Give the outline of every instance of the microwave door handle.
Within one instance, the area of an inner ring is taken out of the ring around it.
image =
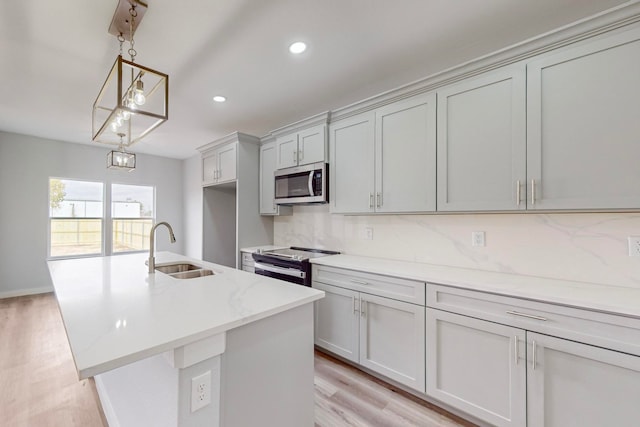
[[[313,183],[314,172],[316,171],[312,171],[309,173],[308,182],[309,196],[313,196],[315,195]]]

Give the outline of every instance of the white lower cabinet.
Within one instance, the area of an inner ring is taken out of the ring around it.
[[[315,344],[342,357],[407,386],[424,393],[425,389],[425,332],[424,328],[425,308],[426,307],[313,281],[313,288],[325,291],[325,298],[315,302]]]
[[[640,357],[531,332],[527,332],[527,383],[528,427],[600,427],[604,426],[631,427],[640,425]]]
[[[427,307],[426,320],[427,348],[426,366],[427,376],[426,391],[428,395],[496,426],[524,426],[526,418],[526,381],[524,340],[526,331],[520,329],[433,309]]]
[[[319,283],[313,283],[313,287],[325,292],[325,297],[315,302],[315,344],[340,356],[355,363],[359,363],[359,292]]]
[[[640,353],[634,345],[640,332],[640,322],[635,319],[548,304],[430,284],[427,288],[426,339],[426,394],[494,426],[560,427],[598,427],[605,426],[628,427],[640,425]],[[611,345],[611,349],[603,348],[602,344]],[[583,344],[575,339],[584,339]]]

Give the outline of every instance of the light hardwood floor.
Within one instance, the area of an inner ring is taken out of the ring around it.
[[[23,427],[107,427],[92,380],[78,381],[63,325],[53,293],[0,300],[0,426]],[[327,355],[317,352],[315,359],[315,426],[320,427],[360,426],[364,427],[385,426],[451,427],[472,425],[447,413]]]

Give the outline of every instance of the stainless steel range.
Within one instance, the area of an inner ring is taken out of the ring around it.
[[[287,249],[274,250],[270,251],[258,251],[253,253],[255,273],[310,287],[311,285],[311,268],[310,259],[325,256],[338,254],[340,252],[316,249],[296,247],[292,247]]]

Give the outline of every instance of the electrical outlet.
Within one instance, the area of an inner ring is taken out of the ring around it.
[[[192,378],[191,391],[191,412],[194,412],[211,403],[211,371],[207,371],[199,376]]]
[[[629,256],[640,256],[640,236],[629,236],[628,239],[628,248]]]
[[[367,240],[373,240],[373,227],[365,227],[364,232],[364,239]]]
[[[485,232],[483,231],[476,231],[472,232],[472,246],[477,247],[484,247],[485,245]]]

